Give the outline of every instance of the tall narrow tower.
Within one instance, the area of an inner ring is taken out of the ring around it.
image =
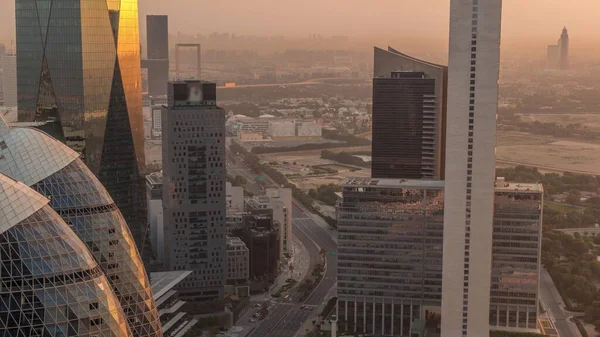
[[[16,0],[17,92],[18,120],[24,122],[56,120],[60,126],[59,131],[53,135],[81,154],[83,160],[106,188],[124,215],[137,243],[140,248],[145,236],[146,222],[143,218],[143,194],[140,190],[140,170],[145,165],[144,154],[140,56],[137,0],[48,0],[42,1]]]
[[[447,125],[446,154],[444,236],[443,253],[442,324],[442,337],[481,337],[489,335],[489,316],[491,269],[491,259],[495,165],[496,121],[498,90],[502,0],[451,0]]]
[[[560,55],[560,69],[563,70],[568,70],[569,68],[569,37],[568,32],[566,27],[564,27],[559,41]]]

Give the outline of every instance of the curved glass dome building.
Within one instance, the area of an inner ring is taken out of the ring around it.
[[[5,121],[0,119],[0,172],[24,183],[51,200],[49,204],[73,230],[87,247],[105,274],[122,307],[131,331],[134,337],[162,337],[161,327],[151,290],[150,283],[130,231],[121,213],[108,193],[100,182],[81,160],[75,151],[41,131],[31,128],[9,128]]]
[[[0,174],[0,336],[6,337],[51,336],[69,336],[128,337],[132,336],[120,304],[103,272],[84,244],[77,237],[60,216],[48,205],[49,200],[25,185]]]

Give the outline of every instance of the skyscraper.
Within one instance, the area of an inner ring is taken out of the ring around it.
[[[375,67],[373,83],[373,132],[372,155],[372,178],[443,179],[445,155],[444,155],[447,73],[447,67],[423,61],[401,53],[391,48],[386,51],[375,47],[374,63]]]
[[[350,333],[365,333],[376,336],[412,336],[410,329],[425,321],[427,310],[440,307],[442,294],[442,251],[444,208],[444,185],[443,181],[423,180],[360,178],[347,178],[341,184],[343,198],[338,209],[338,298],[337,315],[340,330]]]
[[[448,104],[446,150],[445,189],[442,313],[441,331],[443,337],[480,337],[489,335],[489,325],[492,231],[494,199],[496,126],[500,46],[502,0],[451,0],[448,91]]]
[[[142,262],[129,229],[121,213],[110,196],[98,180],[83,162],[79,159],[79,155],[64,144],[35,129],[23,128],[10,128],[0,116],[0,172],[31,186],[34,190],[50,199],[49,205],[66,221],[91,253],[106,276],[125,312],[126,320],[134,337],[162,337],[161,328],[150,285]]]
[[[120,0],[116,1],[98,0],[40,1],[16,0],[17,70],[19,121],[28,122],[38,120],[57,119],[60,124],[60,134],[55,135],[72,148],[81,153],[84,161],[107,189],[126,218],[138,245],[142,244],[146,226],[139,173],[144,161],[140,55],[137,0]]]
[[[169,79],[169,56],[168,33],[168,16],[164,15],[149,15],[146,17],[147,39],[147,58],[144,62],[148,70],[148,89],[149,95],[154,97],[167,94],[167,83]]]
[[[193,270],[192,274],[181,284],[180,295],[191,300],[205,301],[223,298],[224,282],[225,275],[224,270],[226,247],[226,225],[225,114],[224,110],[216,106],[216,84],[197,80],[170,82],[168,86],[168,105],[163,108],[163,139],[162,143],[164,231],[165,246],[164,251],[164,265],[169,270]]]
[[[494,205],[493,243],[492,262],[492,272],[490,304],[490,325],[492,329],[528,332],[539,332],[537,325],[537,319],[539,315],[539,307],[538,303],[542,236],[543,189],[540,183],[527,184],[506,182],[503,177],[498,177],[496,183]]]
[[[0,174],[0,246],[0,331],[5,336],[74,336],[127,337],[132,336],[123,311],[104,273],[85,246],[64,221],[48,204],[49,200],[23,184]]]
[[[569,68],[569,42],[570,44],[568,32],[566,27],[564,27],[558,44],[560,49],[560,69],[563,70],[568,70]]]

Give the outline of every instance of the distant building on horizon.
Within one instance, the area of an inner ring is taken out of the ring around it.
[[[570,44],[568,32],[566,27],[564,27],[559,41],[560,53],[560,69],[563,70],[569,70],[569,50]]]
[[[197,80],[168,82],[168,104],[163,107],[162,120],[163,205],[164,227],[164,265],[167,270],[189,270],[193,273],[180,284],[180,297],[193,301],[203,301],[222,300],[224,295],[226,246],[226,182],[225,159],[225,111],[216,105],[216,83]]]
[[[372,178],[444,179],[445,147],[445,133],[447,77],[447,67],[423,61],[401,53],[389,47],[387,51],[376,47],[374,53],[373,106],[372,128],[373,132],[372,147]]]
[[[17,57],[14,53],[10,52],[6,52],[6,54],[2,53],[0,57],[2,64],[3,75],[2,76],[2,88],[3,92],[4,106],[9,107],[17,107]]]
[[[547,51],[546,68],[550,69],[569,70],[569,50],[570,44],[568,32],[566,27],[564,27],[561,34],[557,44],[547,46]]]
[[[167,95],[167,84],[169,80],[169,56],[168,15],[146,15],[147,45],[147,59],[142,62],[144,67],[148,69],[148,93],[150,97]]]

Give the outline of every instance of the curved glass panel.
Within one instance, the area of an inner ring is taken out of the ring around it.
[[[113,204],[113,201],[102,185],[96,178],[90,179],[90,173],[85,165],[81,160],[77,159],[61,170],[32,186],[33,189],[50,198],[50,204],[53,209],[57,210],[85,207],[99,206]]]
[[[128,226],[119,210],[99,181],[79,158],[63,169],[32,186],[36,190],[50,199],[50,203],[86,245],[106,275],[120,301],[134,336],[152,337],[161,335],[161,327],[147,275]]]
[[[11,228],[0,234],[0,332],[4,332],[3,336],[72,336],[127,337],[131,336],[123,311],[106,278],[84,245],[58,215],[47,205],[40,210]]]

